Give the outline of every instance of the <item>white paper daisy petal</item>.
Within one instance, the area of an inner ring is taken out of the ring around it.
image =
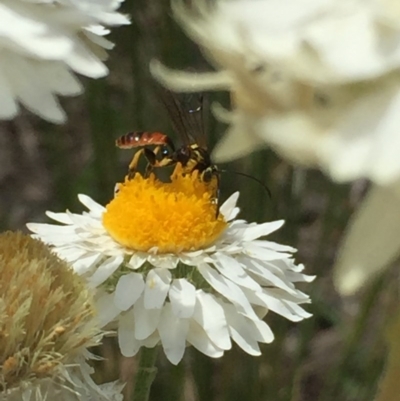
[[[217,347],[226,350],[231,349],[231,342],[229,337],[229,333],[223,309],[211,294],[208,294],[201,290],[198,290],[196,294],[197,301],[193,318],[196,322],[200,324],[209,337]]]
[[[106,211],[105,207],[101,205],[96,202],[91,198],[88,196],[84,194],[78,194],[78,198],[81,203],[85,206],[86,206],[89,211],[95,216],[102,216],[102,214]]]
[[[288,274],[288,273],[295,272],[300,272],[303,270],[303,266],[298,267],[294,264],[294,260],[291,258],[287,258],[289,259],[284,259],[269,261],[263,261],[261,265],[272,272],[277,276],[282,278],[286,278]]]
[[[274,339],[274,335],[268,324],[261,320],[256,321],[254,320],[247,319],[247,326],[251,332],[254,339],[259,342],[267,343],[271,343]]]
[[[210,339],[207,335],[203,328],[196,322],[194,320],[190,320],[189,329],[187,336],[187,341],[192,345],[198,350],[204,354],[212,358],[218,358],[224,355],[224,351],[216,346]]]
[[[77,274],[82,275],[86,273],[92,269],[102,258],[102,256],[98,254],[95,254],[89,253],[86,251],[82,251],[84,252],[78,259],[75,254],[74,262],[72,264],[73,269]],[[68,253],[68,257],[71,257],[71,251],[67,251],[66,253]]]
[[[80,74],[84,75],[91,78],[99,78],[103,77],[108,74],[108,69],[103,62],[98,59],[91,51],[83,46],[79,43],[74,43],[74,47],[73,51],[70,55],[65,61],[68,66],[73,70]]]
[[[163,305],[167,296],[171,281],[171,274],[169,270],[160,268],[151,269],[147,275],[146,284],[144,294],[144,305],[146,309],[160,309]]]
[[[42,234],[41,228],[39,229],[33,228],[38,231],[36,236],[33,237],[38,238],[39,238],[44,242],[49,245],[53,245],[57,247],[62,247],[66,243],[72,244],[81,242],[82,239],[80,235],[78,235],[75,233],[68,233],[58,232],[58,234],[56,234],[57,230],[51,234]]]
[[[6,73],[10,82],[12,82],[16,96],[23,105],[29,110],[37,114],[43,118],[55,123],[60,123],[65,121],[66,117],[57,100],[46,83],[42,78],[35,67],[28,59],[10,53],[7,58],[8,64],[3,66],[7,69]]]
[[[242,267],[238,261],[232,257],[221,252],[217,252],[214,256],[215,259],[213,264],[222,275],[231,280],[235,283],[239,285],[256,291],[261,290],[260,285],[250,277]]]
[[[140,341],[135,338],[133,334],[134,330],[134,325],[133,310],[127,312],[122,315],[119,320],[118,331],[118,341],[121,352],[123,356],[127,357],[131,357],[137,354],[139,350],[141,345]]]
[[[284,221],[282,220],[279,221],[271,222],[260,224],[249,225],[249,227],[245,230],[243,238],[244,241],[251,241],[260,237],[268,235],[274,232],[284,225]]]
[[[312,314],[303,309],[301,306],[296,303],[284,300],[282,300],[293,312],[296,315],[301,317],[303,321],[303,319],[311,318]]]
[[[110,277],[111,277],[114,272],[119,268],[123,261],[123,256],[114,256],[110,257],[98,266],[94,274],[88,279],[88,283],[89,287],[94,288],[101,284]]]
[[[113,301],[115,295],[106,293],[100,293],[100,291],[97,295],[98,299],[96,301],[96,306],[98,311],[98,315],[99,323],[100,327],[104,327],[106,325],[118,316],[120,312],[120,309],[116,307]]]
[[[285,245],[276,243],[271,241],[259,240],[253,240],[252,243],[258,246],[266,249],[275,251],[279,252],[290,253],[296,252],[296,249],[290,246]]]
[[[161,313],[161,309],[147,309],[144,307],[143,296],[138,299],[133,308],[134,313],[135,325],[135,329],[134,334],[137,339],[143,340],[150,336],[156,329],[158,325],[159,320]]]
[[[291,256],[289,253],[283,253],[277,252],[273,250],[264,248],[253,243],[254,242],[250,242],[248,243],[244,243],[243,246],[245,253],[249,256],[253,258],[258,259],[265,261],[270,261],[274,260],[285,259]]]
[[[172,255],[155,255],[157,256],[150,255],[148,258],[149,263],[151,263],[154,267],[159,268],[171,269],[175,268],[179,260],[180,259],[176,256]]]
[[[50,211],[46,211],[46,215],[53,220],[66,225],[72,224],[72,221],[67,213],[55,213]]]
[[[85,227],[87,228],[93,225],[99,227],[99,228],[103,228],[103,226],[98,224],[99,222],[96,218],[92,218],[94,217],[89,213],[83,213],[82,215],[78,214],[72,213],[67,210],[66,214],[67,213],[73,223],[74,224],[79,227]]]
[[[259,262],[253,259],[252,258],[246,266],[247,269],[257,275],[259,280],[264,284],[268,285],[269,284],[282,289],[290,293],[295,293],[296,291],[294,286],[288,279],[279,277],[272,273]]]
[[[285,261],[278,262],[281,263],[285,263],[288,269],[295,272],[302,272],[305,268],[306,267],[302,264],[295,265],[297,264],[295,264],[293,259],[291,258],[290,258]],[[308,277],[310,277],[309,275]]]
[[[79,248],[62,248],[64,249],[59,249],[55,252],[59,255],[59,257],[65,260],[70,263],[78,261],[78,262],[83,258],[85,258],[87,251],[83,250]]]
[[[158,331],[154,331],[150,336],[145,339],[141,341],[142,346],[149,348],[152,348],[159,344],[161,340],[160,339]]]
[[[26,225],[29,230],[35,233],[40,235],[44,235],[50,237],[57,235],[62,235],[64,236],[69,235],[73,238],[80,238],[76,233],[76,228],[73,226],[63,226],[51,224],[39,223],[27,223]]]
[[[40,72],[43,78],[47,79],[47,84],[53,91],[59,95],[74,96],[81,94],[83,91],[83,86],[79,81],[68,69],[66,65],[59,63],[50,62],[48,63],[44,63],[41,65]]]
[[[175,315],[180,318],[189,318],[193,315],[196,302],[196,288],[184,278],[173,280],[168,293],[172,308]]]
[[[133,254],[129,261],[127,265],[132,269],[135,270],[139,269],[146,261],[147,259],[147,254],[142,252],[137,252]]]
[[[260,299],[264,304],[266,306],[272,311],[286,318],[291,321],[296,322],[300,321],[305,318],[294,313],[293,309],[288,306],[288,304],[281,300],[271,296],[265,291],[262,293],[257,293],[253,295]]]
[[[310,303],[310,297],[306,294],[296,289],[296,293],[289,293],[281,289],[277,288],[263,288],[263,291],[268,294],[277,298],[297,303]]]
[[[141,295],[144,289],[145,285],[142,275],[138,273],[130,273],[120,277],[116,286],[115,290],[115,294],[114,303],[123,311],[128,310],[138,299]]]
[[[203,277],[214,289],[233,303],[237,307],[239,312],[251,318],[258,319],[248,300],[241,289],[235,284],[221,275],[214,269],[206,264],[204,263],[198,266],[198,268]]]
[[[258,344],[247,324],[247,319],[243,316],[239,315],[233,306],[223,303],[223,306],[225,313],[231,337],[239,346],[241,348],[247,353],[254,356],[257,356],[261,354]]]
[[[175,365],[179,363],[183,357],[186,346],[186,339],[189,328],[189,320],[178,318],[173,312],[171,304],[167,303],[163,308],[158,326],[158,330],[163,348],[167,358],[171,363]]]
[[[309,283],[314,281],[316,277],[316,276],[307,275],[295,272],[288,272],[287,271],[286,276],[292,283],[300,282],[304,282]]]
[[[221,214],[225,217],[226,221],[230,221],[232,219],[236,217],[237,213],[235,215],[235,209],[239,210],[236,206],[239,196],[239,192],[236,192],[230,196],[221,206],[219,210]]]

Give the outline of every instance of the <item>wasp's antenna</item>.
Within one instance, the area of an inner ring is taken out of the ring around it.
[[[251,179],[261,185],[266,191],[270,199],[272,199],[272,195],[271,192],[267,186],[261,181],[253,176],[246,174],[246,173],[229,170],[219,170],[219,172],[224,173],[229,173],[238,175],[246,177]]]

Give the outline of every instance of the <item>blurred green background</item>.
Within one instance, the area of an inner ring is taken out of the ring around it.
[[[251,358],[236,346],[221,359],[212,360],[190,348],[181,363],[175,367],[169,364],[161,353],[158,361],[159,371],[151,392],[151,400],[176,401],[240,401],[371,400],[376,390],[385,355],[384,330],[386,321],[398,299],[398,288],[390,272],[355,297],[343,299],[335,292],[332,282],[332,264],[346,224],[367,190],[367,182],[359,181],[349,185],[334,185],[319,172],[294,168],[267,149],[261,149],[251,155],[221,167],[250,174],[266,184],[273,195],[270,200],[262,186],[244,177],[228,175],[222,177],[221,198],[225,199],[233,192],[240,190],[241,217],[249,221],[286,220],[286,225],[273,239],[299,248],[295,260],[306,265],[306,273],[318,276],[315,281],[301,288],[312,296],[313,303],[305,308],[315,316],[296,325],[270,313],[266,318],[277,338],[272,344],[262,346],[263,356]],[[123,179],[132,152],[115,149],[114,142],[117,137],[133,130],[161,130],[173,134],[165,112],[156,99],[149,84],[148,62],[155,57],[170,67],[206,71],[211,69],[196,46],[187,38],[170,16],[169,1],[125,0],[122,10],[132,16],[132,26],[115,29],[110,38],[117,44],[107,63],[111,72],[105,80],[92,81],[83,79],[86,89],[84,96],[60,100],[70,119],[64,126],[51,125],[25,111],[14,121],[0,123],[0,229],[24,229],[28,221],[46,221],[45,211],[83,210],[77,200],[77,193],[86,193],[102,204],[106,203],[112,198],[115,183]],[[99,351],[107,359],[96,366],[98,381],[120,378],[128,381],[125,391],[126,399],[130,399],[131,385],[136,367],[136,358],[121,358],[116,343],[111,337]],[[211,150],[227,128],[209,115],[208,124],[208,142]],[[209,98],[229,108],[229,96],[225,93],[211,93]]]

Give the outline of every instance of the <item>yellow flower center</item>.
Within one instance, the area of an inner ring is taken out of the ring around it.
[[[182,251],[198,250],[209,245],[220,235],[227,225],[222,215],[217,213],[217,203],[215,197],[217,191],[216,180],[206,183],[200,180],[197,171],[184,175],[182,171],[182,167],[178,164],[171,177],[171,182],[166,183],[159,180],[152,174],[149,178],[143,178],[138,172],[133,179],[126,179],[124,183],[119,184],[118,191],[115,197],[107,206],[103,218],[103,225],[114,240],[128,248],[139,251],[148,251],[152,248],[157,247],[159,253],[178,253]]]

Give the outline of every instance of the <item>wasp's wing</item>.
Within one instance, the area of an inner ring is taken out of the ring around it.
[[[168,112],[174,129],[183,141],[185,145],[196,143],[201,147],[206,148],[206,144],[205,121],[204,117],[205,113],[204,106],[205,104],[204,95],[200,93],[192,94],[175,94],[164,88],[160,87],[157,91],[160,98]]]

